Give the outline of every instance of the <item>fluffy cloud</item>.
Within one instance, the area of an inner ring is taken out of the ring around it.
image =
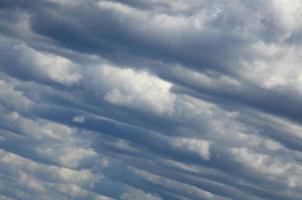
[[[128,106],[134,108],[151,112],[160,113],[171,113],[173,108],[174,95],[170,93],[171,84],[152,75],[146,72],[137,72],[131,69],[122,69],[115,67],[103,65],[95,67],[90,71],[87,79],[92,81],[85,82],[88,84],[88,90],[95,92],[104,93],[103,98],[110,103],[122,106]]]
[[[18,68],[28,68],[31,74],[35,76],[39,79],[47,81],[51,81],[62,84],[70,85],[75,83],[79,81],[82,76],[76,71],[76,67],[72,65],[71,61],[63,57],[48,53],[39,52],[25,45],[18,45],[13,47],[16,53],[20,53],[20,62]]]

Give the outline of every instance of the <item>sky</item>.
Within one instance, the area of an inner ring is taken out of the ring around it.
[[[302,19],[302,0],[154,0],[0,0],[0,200],[243,200],[300,200],[302,195]]]

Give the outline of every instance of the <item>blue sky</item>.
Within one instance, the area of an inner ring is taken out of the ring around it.
[[[150,0],[146,1],[132,0],[116,1],[94,0],[0,0],[0,199],[7,200],[91,200],[115,199],[128,200],[277,200],[300,200],[302,193],[302,107],[302,74],[301,67],[302,45],[302,2],[298,0],[253,0]]]

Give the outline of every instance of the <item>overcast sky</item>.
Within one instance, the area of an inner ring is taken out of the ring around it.
[[[105,200],[110,199],[133,200],[301,200],[302,193],[302,0],[114,0],[0,0],[0,200]]]

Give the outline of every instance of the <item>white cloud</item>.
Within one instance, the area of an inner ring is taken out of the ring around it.
[[[51,53],[41,52],[31,48],[26,45],[17,45],[13,48],[21,53],[21,64],[23,68],[26,68],[39,78],[44,79],[48,81],[50,80],[61,84],[72,85],[78,82],[81,78],[81,74],[77,71],[77,67],[68,59]]]
[[[172,3],[166,1],[164,2],[158,2],[158,6],[153,10],[142,10],[120,3],[108,1],[99,1],[98,4],[101,10],[109,10],[113,12],[118,16],[120,21],[125,24],[128,20],[137,22],[135,23],[127,24],[134,30],[133,34],[137,35],[144,34],[148,34],[150,40],[155,40],[159,39],[163,43],[170,45],[175,45],[174,43],[178,41],[179,38],[184,37],[186,33],[188,33],[187,29],[192,29],[194,26],[194,20],[197,16],[188,16],[177,14],[170,14],[166,12],[167,8],[173,12],[179,11],[181,10],[186,11],[186,7],[192,6],[191,2],[185,2],[179,1]],[[193,1],[196,6],[199,4],[197,1]],[[170,34],[172,30],[174,34]]]
[[[284,180],[285,185],[289,187],[301,187],[301,184],[296,182],[296,179],[301,179],[302,170],[301,165],[292,161],[284,161],[279,157],[274,157],[268,154],[263,154],[254,152],[246,148],[233,148],[231,151],[235,159],[240,162],[247,167],[256,171],[255,173],[264,174],[270,177],[266,180],[280,180],[280,179]]]
[[[198,197],[208,199],[219,199],[219,196],[211,193],[200,188],[193,186],[188,185],[188,184],[177,181],[165,176],[152,173],[148,171],[140,169],[135,168],[131,168],[135,173],[139,175],[143,178],[155,184],[157,184],[162,187],[169,187],[177,189],[178,192],[185,192],[191,195],[192,195],[191,198]]]
[[[128,191],[123,193],[120,197],[121,200],[142,200],[140,199],[149,200],[161,200],[161,198],[153,195],[149,193],[146,193],[140,190],[134,189],[135,188],[131,189],[128,189]]]
[[[40,174],[42,178],[43,177],[47,177],[45,181],[50,181],[52,180],[61,183],[73,183],[85,186],[89,186],[93,185],[97,180],[98,182],[98,177],[92,174],[90,170],[85,169],[77,171],[75,170],[63,167],[50,166],[33,161],[15,154],[0,149],[0,153],[1,157],[0,162],[3,168],[6,169],[8,174],[13,174],[21,170],[29,174],[36,175],[38,179]]]
[[[75,198],[81,197],[87,199],[111,199],[105,196],[96,194],[90,191],[101,178],[101,173],[95,174],[91,171],[87,169],[82,169],[76,170],[68,168],[49,165],[34,161],[18,155],[0,149],[0,154],[1,176],[4,175],[9,178],[6,182],[7,185],[11,184],[20,189],[17,191],[12,190],[11,192],[19,198],[32,199],[53,199],[57,198],[61,199],[65,199],[66,197]],[[31,191],[31,193],[25,193],[21,191]],[[16,182],[13,181],[13,177],[17,178]],[[2,182],[0,185],[0,192],[2,188]]]
[[[13,109],[15,109],[22,110],[27,108],[32,104],[31,100],[24,96],[23,92],[17,90],[14,86],[7,82],[3,80],[0,80],[0,100],[2,104]]]
[[[86,145],[86,141],[76,134],[78,134],[77,129],[73,129],[67,126],[52,122],[43,120],[37,120],[35,121],[24,117],[16,112],[11,112],[5,118],[8,119],[7,123],[14,124],[15,128],[23,133],[34,142],[35,140],[40,141],[33,148],[34,151],[44,157],[57,162],[64,166],[69,167],[77,167],[82,163],[86,161],[93,160],[97,155],[93,149]]]
[[[44,188],[42,183],[41,182],[41,181],[34,177],[25,173],[22,171],[18,172],[20,173],[19,177],[20,183],[26,185],[31,188],[37,191],[38,192],[43,192],[47,189]]]
[[[199,139],[194,139],[186,138],[182,137],[184,138],[174,138],[170,141],[172,146],[176,148],[178,148],[184,151],[186,151],[194,153],[202,157],[202,158],[207,160],[210,159],[210,143],[207,141],[206,141]]]
[[[97,157],[96,153],[93,149],[89,148],[85,148],[79,147],[75,144],[74,145],[70,144],[69,145],[71,146],[66,146],[69,144],[64,143],[60,145],[59,144],[51,145],[45,145],[37,149],[36,151],[40,154],[52,159],[53,160],[57,160],[61,165],[69,167],[76,167],[85,162]]]
[[[300,69],[301,61],[299,58],[302,54],[302,50],[300,47],[290,46],[286,46],[275,44],[267,44],[263,42],[258,42],[250,46],[250,51],[259,56],[251,61],[242,61],[241,65],[242,69],[242,77],[244,77],[248,80],[261,87],[271,89],[285,93],[286,93],[290,90],[297,92],[300,96],[301,94],[302,73]]]
[[[171,113],[173,109],[174,97],[172,93],[170,93],[170,89],[172,85],[168,82],[161,79],[149,73],[141,71],[136,71],[132,69],[128,68],[124,69],[113,67],[107,65],[103,65],[94,68],[90,73],[91,78],[87,77],[89,89],[95,92],[99,92],[104,93],[104,99],[109,102],[116,105],[125,106],[141,110],[160,114],[163,113]]]
[[[286,31],[290,31],[291,32],[301,28],[302,23],[298,20],[302,17],[301,11],[302,7],[302,2],[298,0],[294,0],[289,3],[288,1],[284,0],[272,0],[272,3],[275,13],[274,17],[276,17],[276,23],[280,24]]]

